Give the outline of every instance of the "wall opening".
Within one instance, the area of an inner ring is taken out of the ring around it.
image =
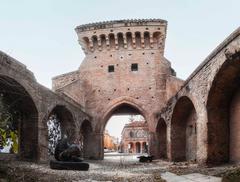
[[[239,121],[240,112],[239,108],[240,102],[239,96],[240,74],[240,53],[236,53],[230,60],[226,60],[215,77],[211,88],[209,92],[207,105],[208,119],[208,163],[215,164],[231,162],[240,162],[240,137],[239,130],[240,126]]]
[[[140,143],[138,142],[136,142],[136,153],[141,153],[142,148],[140,147],[142,147]]]
[[[100,37],[102,50],[103,49],[107,48],[106,47],[106,36],[104,35],[101,35]]]
[[[192,102],[188,97],[184,96],[177,101],[177,102],[174,108],[174,109],[171,122],[171,150],[172,160],[175,161],[196,161],[197,136],[196,123],[197,118],[196,111]]]
[[[109,39],[110,47],[111,49],[115,49],[116,45],[115,44],[115,38],[114,34],[110,33],[112,34],[109,34]]]
[[[108,68],[108,72],[114,72],[115,70],[114,69],[114,65],[109,65]]]
[[[132,65],[131,63],[131,71],[138,71],[138,64],[137,63],[133,63]]]
[[[150,48],[150,36],[149,32],[144,32],[144,40],[145,48]]]
[[[98,49],[98,41],[97,36],[92,36],[93,47],[95,51]]]
[[[62,137],[61,132],[61,127],[60,122],[56,115],[51,115],[49,118],[48,122],[47,120],[48,134],[48,155],[53,156],[54,154],[57,143]]]
[[[48,131],[48,153],[51,158],[54,154],[56,146],[59,140],[63,138],[65,135],[68,139],[70,144],[71,143],[79,144],[79,141],[76,140],[76,127],[72,113],[64,106],[60,105],[57,105],[51,112],[49,115],[47,123]]]
[[[160,158],[166,159],[167,157],[167,126],[164,120],[164,119],[161,118],[158,122],[157,128],[156,133],[157,131],[158,142],[159,154]]]
[[[18,155],[20,159],[32,161],[36,161],[38,156],[38,112],[32,98],[24,88],[15,80],[5,76],[0,76],[0,113],[1,111],[0,120],[0,153],[9,153]]]
[[[136,32],[135,34],[136,46],[137,48],[141,48],[141,33],[140,32]]]
[[[106,122],[105,130],[104,135],[104,157],[108,159],[110,153],[114,153],[119,156],[126,155],[137,155],[143,153],[147,153],[148,151],[149,136],[148,127],[147,123],[145,119],[138,109],[128,104],[121,104],[109,113],[109,118]],[[145,144],[143,147],[143,142]]]
[[[124,42],[123,33],[119,33],[117,34],[118,38],[118,45],[120,49],[123,48],[124,48]]]
[[[128,48],[133,48],[132,34],[131,32],[127,32],[126,35],[127,42]]]
[[[88,37],[84,37],[83,39],[85,46],[84,45],[84,50],[86,50],[88,52],[90,49],[90,42]]]

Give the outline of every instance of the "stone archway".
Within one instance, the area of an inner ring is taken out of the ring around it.
[[[104,115],[96,127],[96,132],[103,133],[108,122],[111,116],[117,113],[120,114],[128,114],[132,113],[142,115],[145,119],[147,122],[147,115],[145,111],[138,105],[135,103],[128,100],[122,99],[124,100],[119,100],[118,102],[114,102],[104,113]],[[103,159],[104,157],[104,143],[103,138],[102,136],[100,147],[101,151],[100,152],[100,158]],[[134,145],[134,151],[132,152],[135,152],[136,145],[135,147]]]
[[[129,99],[121,99],[117,101],[110,104],[110,105],[107,110],[103,112],[103,116],[100,120],[100,123],[97,124],[96,130],[102,133],[104,130],[109,119],[114,113],[114,112],[131,113],[137,113],[143,116],[146,120],[148,123],[147,119],[148,120],[147,116],[147,112],[137,104]],[[124,110],[121,110],[122,109]],[[128,111],[129,110],[131,111]]]
[[[209,92],[207,104],[208,122],[208,158],[207,162],[216,164],[220,163],[233,162],[240,162],[240,137],[239,130],[240,126],[239,122],[240,110],[240,75],[240,53],[238,52],[228,58],[223,64],[216,75],[212,83],[211,88]]]
[[[0,75],[0,88],[2,111],[1,110],[2,115],[5,111],[10,114],[10,118],[12,118],[12,121],[8,120],[10,123],[6,124],[13,130],[11,132],[15,133],[18,139],[18,145],[17,149],[19,158],[25,160],[36,161],[38,158],[38,111],[34,102],[33,99],[25,88],[19,82],[14,79],[4,75]],[[13,143],[11,147],[12,149],[14,146],[14,141]],[[4,125],[0,127],[3,129]]]
[[[158,122],[156,131],[158,140],[159,150],[159,157],[165,159],[167,158],[167,127],[166,123],[163,118],[160,118]]]
[[[197,131],[196,122],[197,116],[195,108],[192,102],[188,97],[184,96],[177,101],[177,102],[174,108],[172,116],[171,125],[171,159],[174,161],[186,161],[184,160],[191,161],[195,161],[196,159],[197,145]]]
[[[62,136],[66,135],[72,143],[76,138],[76,126],[74,118],[72,114],[69,109],[62,105],[56,105],[52,110],[49,115],[49,118],[52,115],[56,115],[60,122],[61,126],[61,134]]]
[[[44,129],[44,139],[43,144],[45,145],[44,154],[44,158],[49,158],[49,155],[53,155],[56,145],[58,140],[66,136],[68,137],[70,143],[77,143],[78,141],[76,140],[78,135],[77,134],[77,128],[73,114],[70,111],[66,106],[62,105],[58,104],[60,105],[55,105],[53,106],[45,117],[43,121]],[[61,131],[59,132],[54,131],[52,134],[49,130],[50,129],[48,124],[51,119],[54,118],[54,123],[60,126],[57,129]],[[60,136],[56,137],[57,132],[59,134],[60,132]],[[48,148],[48,153],[47,151]]]

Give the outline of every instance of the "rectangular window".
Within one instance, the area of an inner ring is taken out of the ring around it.
[[[108,68],[108,72],[114,72],[114,65],[109,65]]]
[[[131,66],[131,71],[138,71],[138,64],[137,63],[133,63]]]

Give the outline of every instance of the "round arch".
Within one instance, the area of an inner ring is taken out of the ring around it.
[[[162,118],[161,117],[158,121],[157,125],[156,130],[158,145],[159,153],[159,157],[165,159],[167,158],[167,125],[164,119]]]
[[[57,117],[59,120],[61,124],[61,130],[62,136],[65,135],[67,135],[72,143],[75,140],[76,136],[76,124],[74,116],[70,110],[64,105],[56,105],[52,110],[49,115],[48,117],[49,117],[54,114],[58,116]]]
[[[174,161],[186,161],[184,160],[191,161],[195,161],[197,156],[196,157],[197,149],[197,127],[196,125],[197,115],[194,104],[190,98],[186,96],[181,96],[177,101],[173,110],[171,121],[171,159]]]
[[[108,121],[113,114],[116,110],[117,109],[123,106],[128,106],[130,108],[134,109],[135,111],[136,112],[142,115],[148,123],[148,116],[146,111],[133,101],[131,99],[123,98],[119,98],[119,99],[114,101],[110,103],[108,108],[102,113],[104,113],[102,118],[101,118],[99,123],[98,123],[96,127],[96,131],[102,133],[104,130]]]
[[[45,137],[43,138],[42,139],[42,145],[44,145],[43,157],[47,159],[49,158],[48,152],[49,142],[49,136],[47,123],[49,120],[51,116],[55,115],[60,124],[61,133],[61,137],[65,135],[67,135],[71,143],[76,141],[77,131],[76,120],[73,114],[67,106],[62,104],[63,103],[56,103],[58,104],[53,104],[48,110],[48,111],[45,115],[42,121],[43,125],[43,130],[40,131],[44,133],[41,135]]]
[[[2,106],[4,104],[8,111],[11,115],[12,119],[11,126],[17,133],[18,141],[18,155],[20,159],[25,160],[34,161],[38,160],[38,110],[34,101],[34,98],[30,95],[29,90],[31,91],[31,89],[26,89],[27,87],[21,84],[18,79],[13,79],[15,78],[2,74],[0,76],[0,89]]]
[[[111,101],[108,106],[106,110],[102,112],[103,114],[103,115],[99,120],[99,121],[95,127],[94,133],[99,133],[101,136],[98,142],[99,142],[99,158],[103,159],[104,157],[104,139],[103,134],[108,121],[113,114],[119,111],[118,109],[120,109],[125,107],[129,108],[126,110],[130,109],[135,113],[141,114],[145,119],[148,123],[148,116],[145,110],[139,106],[140,105],[136,103],[133,98],[126,97],[122,97]],[[149,124],[148,127],[149,129]],[[126,113],[128,113],[127,111]]]
[[[0,75],[1,78],[8,80],[12,80],[14,81],[22,87],[32,100],[38,112],[39,108],[38,99],[39,98],[35,97],[38,90],[37,84],[35,84],[35,80],[30,80],[22,78],[22,76],[15,72],[10,72],[4,73],[6,72],[1,72]],[[3,71],[5,70],[0,70]]]
[[[207,105],[208,127],[208,157],[207,162],[212,164],[225,163],[230,161],[233,162],[240,162],[240,137],[238,129],[240,126],[238,123],[240,113],[239,109],[240,105],[240,66],[240,53],[238,52],[233,55],[227,59],[221,66],[214,78],[211,85],[210,90],[208,94]]]

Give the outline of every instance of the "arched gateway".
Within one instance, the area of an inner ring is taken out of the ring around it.
[[[148,119],[147,112],[142,109],[139,105],[132,102],[125,98],[121,98],[123,99],[117,99],[117,101],[116,102],[112,102],[113,106],[112,104],[105,112],[105,114],[100,121],[100,122],[97,123],[96,130],[97,133],[101,133],[103,134],[106,128],[107,123],[108,123],[111,116],[116,115],[141,115],[148,123]],[[101,158],[105,157],[104,156],[104,152],[103,149],[104,144],[102,140],[101,145],[101,149],[102,147],[101,154]],[[140,153],[140,147],[139,150],[136,150],[137,148],[135,147],[135,151],[136,153]],[[119,128],[120,131],[123,128]]]
[[[159,19],[151,20],[127,20],[96,23],[78,26],[76,30],[80,44],[86,56],[78,70],[53,78],[53,88],[57,93],[51,91],[37,83],[33,74],[23,65],[11,57],[0,51],[0,98],[1,116],[9,114],[13,117],[13,122],[5,123],[1,122],[1,132],[11,128],[12,139],[11,153],[15,153],[22,159],[36,161],[44,161],[48,159],[48,133],[46,127],[50,115],[55,115],[60,121],[62,126],[61,133],[69,135],[72,140],[82,143],[84,155],[90,158],[103,159],[103,131],[110,116],[116,113],[138,113],[144,116],[148,124],[150,138],[148,143],[127,143],[130,149],[138,152],[143,149],[156,157],[179,161],[188,160],[200,163],[213,163],[234,162],[239,163],[240,159],[239,111],[240,105],[240,51],[239,47],[240,37],[240,27],[234,32],[207,57],[203,63],[195,70],[185,82],[175,77],[175,73],[169,62],[164,56],[167,22]],[[0,149],[4,140],[1,138]],[[20,143],[16,144],[16,137]]]
[[[53,78],[53,87],[55,91],[62,92],[71,97],[80,104],[85,107],[86,112],[93,118],[91,122],[93,128],[91,144],[92,148],[90,157],[99,159],[103,158],[103,131],[109,118],[113,112],[122,112],[129,113],[137,111],[143,115],[147,121],[149,128],[150,134],[155,132],[155,114],[159,112],[166,102],[176,91],[183,82],[175,77],[175,72],[171,67],[170,63],[164,56],[164,52],[167,24],[166,20],[156,19],[148,20],[123,20],[89,24],[76,27],[79,42],[86,56],[80,66],[79,70]],[[157,152],[156,145],[150,143],[150,153]]]

